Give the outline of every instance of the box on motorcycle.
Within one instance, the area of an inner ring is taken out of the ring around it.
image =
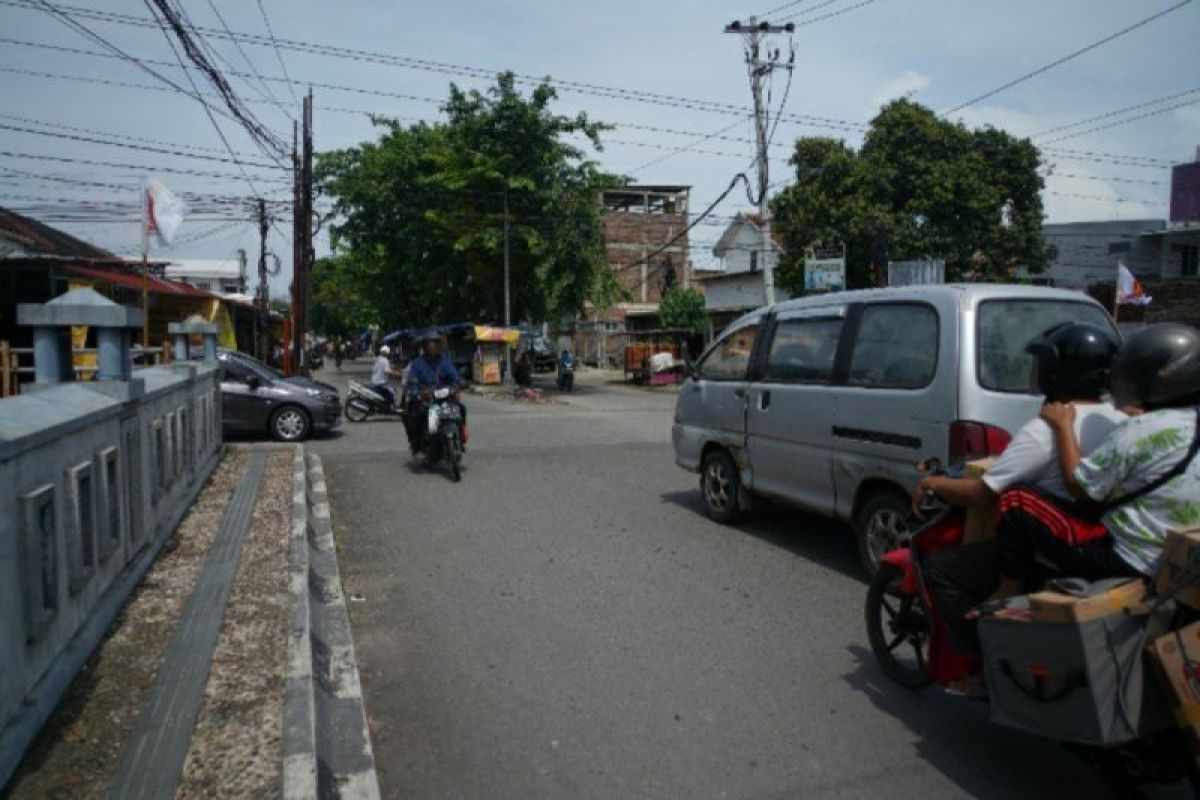
[[[1151,652],[1158,674],[1172,696],[1174,716],[1178,725],[1186,731],[1193,758],[1200,767],[1200,622],[1196,622],[1159,637],[1153,641]]]
[[[1093,745],[1121,744],[1171,727],[1169,705],[1153,675],[1147,680],[1145,644],[1167,630],[1174,604],[1168,602],[1154,606],[1143,605],[1113,609],[1101,616],[1083,615],[1087,619],[1075,620],[1065,614],[1059,622],[1033,621],[1031,612],[982,617],[978,623],[984,669],[991,702],[990,721],[1054,739]]]
[[[1181,530],[1170,530],[1165,541],[1162,562],[1156,578],[1155,588],[1157,593],[1164,596],[1174,596],[1176,600],[1194,609],[1200,609],[1200,527],[1194,527]]]

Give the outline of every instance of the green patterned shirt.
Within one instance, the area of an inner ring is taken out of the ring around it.
[[[1150,483],[1170,470],[1185,457],[1196,433],[1196,413],[1191,408],[1159,410],[1131,418],[1117,427],[1107,441],[1080,462],[1074,476],[1089,497],[1098,502],[1118,499]],[[1116,551],[1125,561],[1144,575],[1152,576],[1158,568],[1167,531],[1200,524],[1200,459],[1199,455],[1183,473],[1157,489],[1106,514],[1102,521],[1113,537]]]

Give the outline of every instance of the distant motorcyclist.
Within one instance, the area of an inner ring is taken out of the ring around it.
[[[576,361],[568,349],[564,348],[559,355],[556,362],[557,374],[557,384],[560,389],[573,389],[574,376],[573,373],[577,366]]]
[[[440,333],[435,329],[429,329],[419,338],[422,354],[408,365],[405,387],[408,410],[406,418],[406,429],[411,449],[415,452],[419,446],[425,430],[426,420],[423,412],[434,389],[445,386],[465,387],[466,383],[450,358],[441,352],[442,341]],[[466,409],[459,403],[462,413],[462,439],[465,447],[467,437]]]
[[[398,407],[396,394],[390,382],[391,379],[398,379],[402,377],[402,373],[394,368],[390,361],[390,346],[384,345],[378,350],[378,355],[373,365],[371,377],[372,388],[387,398],[394,409]]]

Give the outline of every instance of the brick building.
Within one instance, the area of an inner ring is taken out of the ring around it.
[[[589,308],[575,325],[574,347],[586,363],[619,364],[626,333],[660,328],[659,305],[666,289],[675,283],[689,288],[693,280],[686,229],[688,222],[689,185],[631,185],[602,192],[599,199],[603,212],[602,224],[608,265],[612,269],[622,293],[621,301],[601,312]]]

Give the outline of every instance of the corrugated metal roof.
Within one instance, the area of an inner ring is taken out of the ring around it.
[[[34,254],[64,257],[72,257],[109,260],[118,258],[115,254],[76,238],[60,230],[0,206],[0,233],[8,233],[24,243]]]

